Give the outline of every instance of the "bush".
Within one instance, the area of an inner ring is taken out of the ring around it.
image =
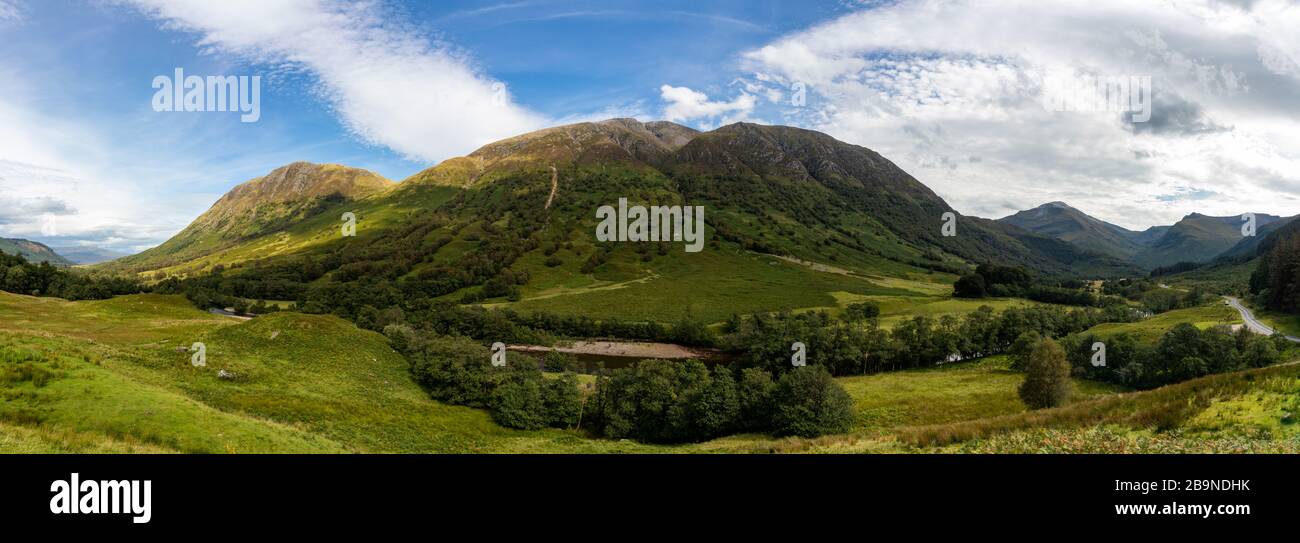
[[[773,434],[779,436],[793,435],[804,437],[814,437],[827,434],[846,432],[851,426],[854,419],[853,403],[847,392],[834,380],[826,369],[818,365],[810,365],[796,368],[782,375],[776,386],[774,398]]]
[[[1068,399],[1071,393],[1070,368],[1063,349],[1052,339],[1042,339],[1036,343],[1030,353],[1026,369],[1026,377],[1019,389],[1019,394],[1023,402],[1032,409],[1062,406]]]

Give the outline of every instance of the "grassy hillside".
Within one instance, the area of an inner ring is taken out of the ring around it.
[[[1148,268],[1173,265],[1182,262],[1207,262],[1231,249],[1243,241],[1242,226],[1242,216],[1215,217],[1194,213],[1180,220],[1135,257],[1136,262]],[[1269,231],[1269,225],[1283,218],[1264,214],[1257,214],[1256,219],[1258,229]]]
[[[1300,366],[1287,366],[1205,378],[1152,391],[1128,393],[1114,386],[1076,379],[1073,403],[1057,409],[1028,413],[1015,392],[1022,378],[1003,356],[924,369],[838,379],[854,399],[855,422],[850,433],[814,439],[737,435],[697,444],[662,446],[594,439],[572,430],[514,431],[497,426],[485,411],[438,404],[409,379],[406,362],[389,348],[385,339],[334,317],[283,313],[242,321],[195,311],[179,296],[140,295],[83,303],[0,293],[0,452],[915,452],[963,452],[1064,450],[1297,451],[1292,415],[1300,385]],[[1167,313],[1157,318],[1200,322],[1219,318],[1215,306]],[[183,348],[198,340],[207,345],[207,367],[195,368]],[[216,377],[221,369],[234,374],[233,380]],[[1154,330],[1166,325],[1142,322]]]
[[[563,430],[524,432],[503,429],[492,422],[486,411],[436,404],[408,378],[406,362],[388,348],[386,340],[334,317],[282,314],[243,322],[193,310],[183,298],[172,296],[126,296],[100,302],[70,302],[0,293],[0,359],[5,375],[0,380],[0,451],[113,452],[117,451],[234,452],[592,452],[656,450],[642,445],[589,440]],[[176,349],[197,341],[207,345],[207,367],[192,367],[189,353]],[[216,377],[220,369],[235,373],[231,381]]]
[[[1220,301],[1198,307],[1168,311],[1136,323],[1109,323],[1096,326],[1083,333],[1083,335],[1094,334],[1103,339],[1121,333],[1129,333],[1144,341],[1153,342],[1180,323],[1191,323],[1202,329],[1222,324],[1239,324],[1243,322],[1238,312]]]

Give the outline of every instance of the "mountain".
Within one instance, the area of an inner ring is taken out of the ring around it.
[[[1207,262],[1231,249],[1246,238],[1242,232],[1242,215],[1215,217],[1194,213],[1185,217],[1173,225],[1161,236],[1152,242],[1135,257],[1135,262],[1147,268],[1166,266],[1182,262]],[[1257,233],[1283,218],[1274,215],[1256,214]]]
[[[62,256],[49,247],[41,243],[23,239],[7,238],[0,238],[0,250],[8,254],[17,254],[25,257],[28,261],[33,263],[46,262],[56,266],[72,266],[73,262]]]
[[[1231,260],[1236,261],[1252,259],[1259,255],[1263,251],[1267,251],[1278,238],[1273,233],[1284,230],[1291,233],[1297,229],[1292,225],[1299,216],[1293,216],[1279,219],[1258,227],[1255,236],[1244,237],[1233,246],[1216,257],[1216,260]]]
[[[233,188],[182,231],[159,246],[115,261],[116,267],[134,271],[160,268],[189,262],[282,230],[318,215],[327,209],[385,192],[395,186],[393,182],[366,170],[331,164],[296,162],[276,169],[264,176],[252,179]]]
[[[393,185],[365,171],[297,163],[236,187],[186,229],[157,248],[102,265],[107,268],[166,276],[200,276],[220,269],[246,297],[291,301],[329,290],[329,304],[388,305],[387,296],[442,298],[467,302],[507,303],[522,311],[576,312],[596,318],[633,312],[639,317],[672,321],[687,314],[717,322],[733,312],[836,305],[836,293],[906,295],[946,288],[954,274],[982,261],[1022,265],[1049,276],[1137,274],[1137,269],[1121,261],[1011,224],[957,214],[941,197],[878,153],[807,129],[739,123],[702,133],[674,123],[615,119],[549,128],[488,144],[468,155],[444,161]],[[597,208],[617,205],[622,198],[630,204],[704,206],[708,245],[701,253],[686,253],[681,242],[613,243],[596,241]],[[341,237],[339,227],[341,212],[356,213],[356,237]],[[947,213],[956,225],[955,237],[941,233]]]
[[[82,265],[95,264],[112,260],[130,255],[129,253],[93,247],[79,246],[63,246],[53,248],[53,250],[75,264]]]
[[[998,220],[1004,223],[1014,225],[1036,233],[1065,241],[1084,249],[1122,259],[1131,259],[1144,248],[1140,240],[1146,237],[1143,233],[1134,232],[1090,216],[1062,202],[1051,202],[1030,210],[1026,210]]]
[[[1144,269],[1151,269],[1184,262],[1208,262],[1222,255],[1253,255],[1256,245],[1270,233],[1292,220],[1266,214],[1256,214],[1256,237],[1247,237],[1242,234],[1242,215],[1216,217],[1193,213],[1170,226],[1153,226],[1144,231],[1136,232],[1099,220],[1062,202],[1052,202],[999,219],[1002,223],[1017,226],[1038,234],[1067,242],[1083,250],[1096,252],[1124,260]]]

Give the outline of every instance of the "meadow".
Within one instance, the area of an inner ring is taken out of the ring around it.
[[[695,444],[663,446],[590,438],[578,429],[512,430],[495,425],[486,411],[437,403],[409,379],[406,362],[380,336],[332,316],[279,313],[242,321],[200,312],[179,296],[137,295],[92,302],[76,302],[0,293],[0,451],[5,452],[405,453],[812,452],[1017,452],[1296,451],[1300,366],[1283,366],[1208,377],[1150,391],[1130,392],[1116,386],[1075,379],[1072,402],[1054,410],[1028,411],[1015,392],[1022,378],[1003,355],[924,369],[838,378],[854,400],[855,422],[849,433],[805,440],[744,433]],[[1178,319],[1209,322],[1221,317],[1216,307],[1204,307],[1161,315],[1153,330]],[[206,367],[193,367],[187,347],[196,341],[206,344]]]

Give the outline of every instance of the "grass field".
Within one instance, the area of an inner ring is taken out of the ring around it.
[[[854,399],[857,420],[848,434],[811,439],[776,439],[763,435],[738,435],[696,444],[661,446],[590,438],[576,430],[514,431],[497,426],[484,411],[435,403],[407,377],[406,362],[380,336],[333,317],[282,313],[240,322],[195,310],[181,297],[141,295],[87,303],[0,293],[0,452],[424,452],[428,453],[615,452],[864,452],[1211,451],[1294,451],[1300,366],[1259,370],[1236,376],[1216,376],[1149,392],[1129,393],[1110,385],[1076,380],[1073,403],[1058,409],[1028,412],[1015,393],[1022,379],[1002,356],[926,369],[838,379]],[[184,348],[197,341],[207,345],[207,366],[194,368]],[[1200,322],[1215,315],[1200,308],[1164,315]],[[221,369],[234,374],[233,380],[216,377]]]
[[[1233,325],[1243,322],[1238,312],[1220,301],[1216,301],[1199,307],[1169,311],[1135,323],[1109,323],[1096,326],[1085,332],[1095,334],[1102,338],[1122,333],[1132,334],[1145,341],[1155,341],[1170,329],[1182,323],[1191,323],[1202,329],[1222,324]]]
[[[520,302],[488,304],[495,307],[510,307],[521,312],[543,311],[559,314],[585,315],[595,319],[612,318],[674,322],[688,315],[706,322],[722,322],[731,315],[782,309],[833,308],[838,306],[836,292],[864,296],[876,295],[913,296],[922,294],[908,287],[935,289],[934,283],[900,280],[884,283],[863,277],[810,269],[802,265],[773,257],[739,250],[719,250],[687,254],[676,248],[646,268],[625,270],[620,274],[607,277],[549,273],[550,282],[527,286]],[[558,281],[555,277],[568,277],[569,281]],[[525,270],[530,257],[524,257]]]

